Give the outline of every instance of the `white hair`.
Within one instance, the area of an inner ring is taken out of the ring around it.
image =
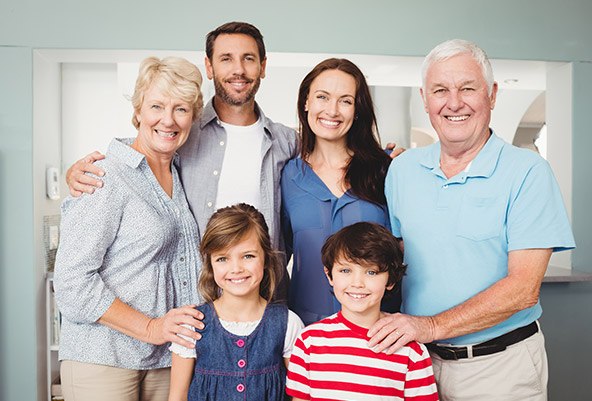
[[[422,77],[422,86],[425,94],[426,90],[426,78],[428,70],[434,63],[446,60],[461,54],[467,54],[471,55],[481,68],[483,77],[487,84],[488,90],[488,94],[491,95],[494,83],[493,70],[485,51],[472,42],[461,39],[452,39],[442,43],[433,48],[425,58],[421,67]]]

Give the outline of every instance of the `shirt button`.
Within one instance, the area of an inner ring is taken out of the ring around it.
[[[224,146],[225,142],[224,144],[224,141],[220,141],[220,146]]]
[[[187,285],[187,281],[183,281],[182,285],[183,283],[183,286],[185,286]]]
[[[245,344],[244,340],[240,339],[236,341],[236,344],[237,346],[242,348],[242,346],[243,348]]]
[[[242,359],[238,361],[237,364],[239,368],[244,368],[246,364],[246,362]]]
[[[214,170],[213,173],[214,176],[217,176],[218,175],[218,171],[216,170]]]
[[[181,257],[180,260],[182,262],[186,259],[183,257]]]
[[[236,387],[236,389],[237,391],[242,393],[243,391],[244,393],[245,387],[243,384],[238,384]]]
[[[207,202],[207,206],[210,207],[212,207],[212,202]]]

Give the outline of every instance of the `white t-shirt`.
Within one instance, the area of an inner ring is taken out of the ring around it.
[[[294,343],[300,332],[304,327],[304,325],[300,318],[295,313],[288,309],[288,317],[286,333],[284,344],[283,357],[288,358],[290,357]],[[227,321],[219,319],[220,323],[226,330],[235,335],[242,336],[247,336],[253,332],[260,322],[260,319],[252,322],[237,322]],[[196,349],[187,348],[175,343],[171,343],[169,350],[184,358],[196,358]],[[197,342],[191,338],[178,334],[182,338],[195,344]],[[185,327],[193,329],[191,326],[185,325]]]
[[[259,209],[260,205],[261,151],[264,129],[263,124],[260,119],[256,123],[249,126],[238,126],[221,122],[227,133],[226,147],[219,179],[216,201],[216,209],[240,203],[247,203]]]

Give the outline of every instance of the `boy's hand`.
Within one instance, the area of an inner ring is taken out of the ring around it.
[[[96,188],[102,187],[103,182],[84,173],[91,173],[102,178],[104,171],[94,165],[93,162],[106,158],[101,152],[96,151],[82,158],[69,168],[66,174],[66,181],[68,185],[70,193],[73,197],[78,197],[84,193],[92,194]]]

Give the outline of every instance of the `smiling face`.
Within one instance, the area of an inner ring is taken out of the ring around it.
[[[215,282],[222,291],[222,297],[230,296],[235,297],[259,299],[260,284],[264,276],[265,255],[255,231],[251,230],[237,244],[226,249],[211,253],[211,263]]]
[[[489,136],[489,125],[492,111],[495,105],[497,89],[497,84],[494,84],[490,95],[480,66],[471,55],[463,53],[442,61],[436,62],[429,67],[426,74],[425,85],[421,90],[425,108],[436,131],[443,147],[451,146],[460,147],[464,149],[477,149],[484,144]]]
[[[147,156],[159,156],[172,157],[174,153],[188,138],[193,122],[193,110],[192,105],[183,100],[172,98],[159,88],[158,82],[154,82],[144,94],[144,99],[139,111],[134,115],[139,123],[137,138],[134,143],[134,147]]]
[[[388,272],[380,272],[376,266],[364,266],[344,260],[340,258],[333,264],[331,278],[326,267],[325,270],[327,277],[337,299],[342,306],[342,313],[346,319],[362,327],[369,327],[378,320],[380,313],[380,307],[385,291],[393,288],[394,284],[388,285]]]
[[[206,56],[205,63],[208,78],[214,81],[216,97],[225,103],[234,106],[240,106],[252,101],[260,85],[261,79],[265,77],[266,60],[261,60],[255,39],[245,34],[221,34],[215,39],[211,59]]]
[[[353,123],[355,115],[356,82],[353,76],[339,70],[326,70],[320,74],[312,81],[305,105],[305,111],[307,111],[307,121],[318,142],[327,141],[332,142],[336,141],[346,143],[347,134]]]

